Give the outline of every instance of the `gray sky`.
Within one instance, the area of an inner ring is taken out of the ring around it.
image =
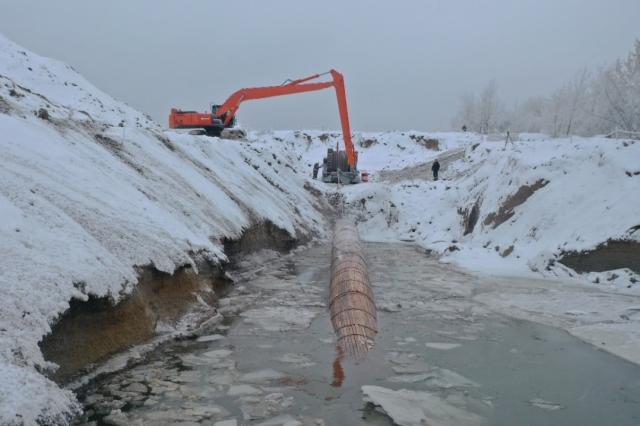
[[[213,1],[199,0],[113,0],[103,1],[73,0],[0,0],[0,32],[35,52],[68,62],[104,91],[149,114],[165,125],[169,108],[206,110],[211,102],[221,103],[229,94],[242,87],[277,84],[288,78],[295,78],[336,68],[345,75],[352,126],[355,130],[383,130],[406,129],[431,130],[448,129],[462,92],[479,91],[492,77],[497,80],[501,97],[508,101],[546,94],[586,66],[596,68],[626,54],[640,35],[640,0],[403,0],[393,1],[327,0],[319,2],[296,0]],[[237,114],[243,126],[253,129],[340,128],[333,91],[326,91],[244,103]]]

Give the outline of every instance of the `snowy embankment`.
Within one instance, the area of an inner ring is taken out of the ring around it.
[[[0,424],[29,424],[61,421],[76,409],[74,397],[41,374],[54,366],[44,360],[37,343],[48,333],[57,317],[69,308],[70,299],[86,300],[91,296],[121,300],[137,286],[137,267],[147,266],[169,273],[184,265],[196,265],[195,257],[221,262],[225,260],[221,239],[240,237],[242,230],[266,220],[296,237],[323,233],[322,205],[305,187],[308,179],[302,173],[279,164],[297,164],[297,158],[289,158],[287,152],[246,143],[166,132],[144,115],[102,93],[65,64],[33,54],[0,35],[0,151],[3,159],[0,169],[0,304]]]
[[[357,217],[363,238],[373,241],[413,241],[441,255],[443,261],[451,261],[473,270],[494,274],[568,279],[575,278],[614,288],[637,287],[637,254],[631,253],[627,267],[593,266],[598,272],[576,272],[559,262],[568,254],[594,250],[612,241],[640,242],[640,218],[640,167],[635,159],[640,158],[640,141],[600,138],[581,138],[551,139],[541,134],[523,134],[512,144],[505,145],[503,140],[486,141],[480,134],[450,132],[430,133],[408,132],[354,133],[354,143],[359,153],[359,168],[370,172],[371,183],[342,187],[346,201]],[[340,133],[317,131],[250,132],[249,137],[256,145],[271,149],[281,145],[310,172],[313,164],[325,155],[326,149],[342,143]],[[442,165],[440,182],[432,181],[430,165],[438,157]],[[329,186],[320,186],[329,192],[334,189]]]
[[[637,273],[633,274],[634,260],[626,268],[579,275],[559,262],[565,254],[592,250],[612,240],[639,242],[640,208],[640,142],[599,138],[545,139],[539,137],[504,146],[504,142],[482,142],[480,136],[466,146],[458,161],[453,161],[441,173],[441,181],[433,182],[426,167],[420,175],[408,173],[400,180],[375,182],[369,185],[345,188],[347,199],[357,212],[363,237],[372,240],[410,240],[443,255],[443,261],[452,261],[470,269],[492,274],[541,276],[567,278],[573,277],[618,287],[636,287]],[[360,202],[366,199],[366,207],[362,210]]]

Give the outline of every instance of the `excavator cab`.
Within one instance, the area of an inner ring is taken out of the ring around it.
[[[222,106],[219,104],[212,104],[211,107],[212,116],[215,117],[214,121],[217,125],[219,121],[219,123],[221,130],[224,128],[231,128],[235,127],[236,123],[236,119],[235,114],[231,119],[226,125],[224,124],[227,118],[227,112],[224,113],[218,116],[217,113],[218,109]]]

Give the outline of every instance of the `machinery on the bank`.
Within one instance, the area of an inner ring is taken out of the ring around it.
[[[268,98],[278,96],[315,91],[333,87],[336,93],[345,149],[341,150],[328,149],[327,157],[323,160],[322,180],[326,182],[341,183],[358,183],[361,179],[357,167],[357,153],[354,148],[351,137],[343,75],[337,71],[333,69],[326,73],[317,74],[304,78],[286,82],[279,86],[258,87],[241,89],[232,94],[222,105],[213,105],[210,113],[202,113],[191,111],[183,111],[173,108],[169,117],[169,127],[175,129],[202,129],[208,136],[220,136],[224,130],[233,128],[235,121],[235,115],[242,101]],[[332,77],[332,81],[309,82],[329,73]]]

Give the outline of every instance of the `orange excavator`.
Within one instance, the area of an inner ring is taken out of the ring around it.
[[[210,113],[203,113],[192,111],[184,111],[173,108],[170,113],[169,120],[169,127],[173,129],[202,129],[208,136],[220,136],[224,129],[231,129],[235,124],[235,115],[241,103],[245,101],[315,91],[333,87],[336,93],[345,150],[328,148],[327,156],[323,161],[322,180],[326,182],[339,183],[358,183],[361,179],[357,167],[358,155],[354,148],[351,137],[343,75],[334,69],[328,72],[294,80],[288,80],[280,86],[273,86],[246,88],[241,89],[235,92],[221,105],[213,105]],[[328,74],[332,75],[331,81],[310,82]]]

